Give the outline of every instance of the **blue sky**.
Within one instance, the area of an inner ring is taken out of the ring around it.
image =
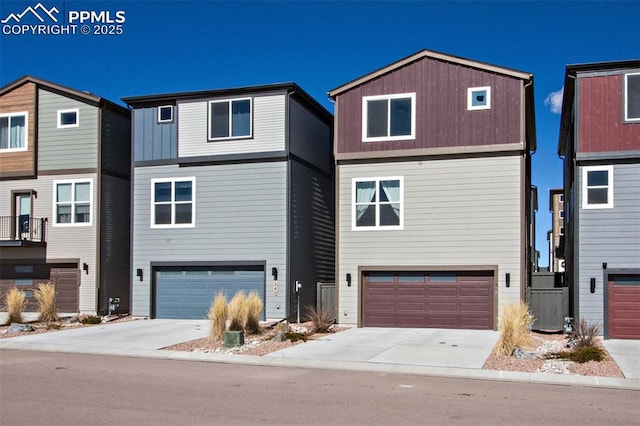
[[[47,10],[56,7],[61,21],[72,11],[108,11],[112,20],[118,11],[125,11],[121,35],[83,35],[79,33],[63,35],[0,34],[0,86],[27,74],[96,94],[114,101],[126,96],[222,88],[290,81],[296,82],[333,113],[333,106],[327,99],[326,91],[424,48],[528,72],[534,73],[538,147],[533,162],[533,183],[538,187],[540,203],[537,215],[537,247],[541,253],[540,266],[548,265],[546,232],[550,227],[548,189],[561,186],[561,164],[556,153],[560,115],[553,108],[561,96],[551,96],[562,89],[565,64],[640,59],[640,1],[561,1],[539,2],[505,1],[414,1],[410,2],[326,1],[322,2],[116,1],[40,1]],[[39,0],[27,1],[1,0],[0,20],[38,4]],[[24,16],[22,23],[38,24],[34,17]]]

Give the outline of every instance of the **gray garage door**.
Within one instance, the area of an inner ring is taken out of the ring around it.
[[[264,271],[262,267],[222,268],[165,268],[156,270],[155,305],[155,318],[176,319],[206,319],[213,298],[220,292],[226,295],[228,301],[239,291],[243,290],[247,294],[253,291],[257,292],[264,302],[264,288],[265,284]]]

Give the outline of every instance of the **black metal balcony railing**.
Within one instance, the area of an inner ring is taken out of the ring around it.
[[[27,215],[21,216],[0,216],[0,240],[21,240],[33,242],[46,242],[46,234],[47,218],[33,218]]]

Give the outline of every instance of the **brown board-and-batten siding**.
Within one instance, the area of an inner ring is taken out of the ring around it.
[[[337,100],[338,123],[358,123],[337,127],[337,154],[435,148],[448,148],[517,143],[522,142],[520,115],[522,108],[522,80],[514,77],[493,73],[463,65],[430,58],[422,58],[390,73],[382,75],[340,95]],[[416,92],[416,138],[412,140],[369,142],[362,142],[362,96],[386,95]],[[486,110],[467,110],[467,88],[491,86],[491,108]]]
[[[579,77],[578,118],[578,152],[583,153],[630,151],[640,151],[640,123],[624,123],[624,78],[624,73],[614,75],[585,76]]]
[[[22,151],[3,152],[0,156],[0,178],[31,177],[35,176],[36,172],[36,114],[35,110],[36,100],[36,85],[33,83],[25,83],[0,96],[0,114],[4,114],[26,112],[27,114],[27,149]]]

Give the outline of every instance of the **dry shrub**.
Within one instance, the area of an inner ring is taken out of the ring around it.
[[[571,337],[571,344],[573,348],[591,347],[596,345],[596,340],[600,333],[600,327],[596,324],[589,324],[583,319],[581,319],[577,327],[573,331]]]
[[[263,305],[261,298],[256,292],[251,292],[247,297],[245,301],[246,305],[246,321],[245,328],[248,334],[258,334],[260,331],[260,326],[259,322],[261,311],[262,313]]]
[[[46,322],[58,321],[58,317],[55,302],[56,295],[55,294],[55,288],[52,283],[39,283],[37,289],[32,293],[37,302],[39,315],[39,321]]]
[[[236,293],[229,303],[228,307],[229,329],[231,331],[242,331],[244,328],[244,322],[245,322],[247,306],[245,301],[246,299],[245,293],[241,291]]]
[[[210,337],[216,341],[222,341],[224,338],[224,333],[226,330],[226,320],[228,312],[228,306],[225,295],[222,293],[218,293],[212,302],[210,309],[208,313],[208,318],[210,322]]]
[[[511,356],[517,347],[526,348],[531,346],[529,330],[534,320],[533,316],[530,312],[526,303],[521,301],[517,303],[503,306],[501,321],[499,325],[500,335],[497,346],[495,351],[496,355],[502,355]]]
[[[328,332],[330,327],[334,324],[335,319],[330,310],[321,308],[319,309],[311,305],[305,306],[306,312],[305,321],[312,321],[312,333],[324,333]]]
[[[27,303],[24,291],[18,289],[18,288],[14,286],[4,295],[4,306],[8,314],[8,317],[6,323],[8,325],[12,323],[23,323],[23,318],[22,313]]]

